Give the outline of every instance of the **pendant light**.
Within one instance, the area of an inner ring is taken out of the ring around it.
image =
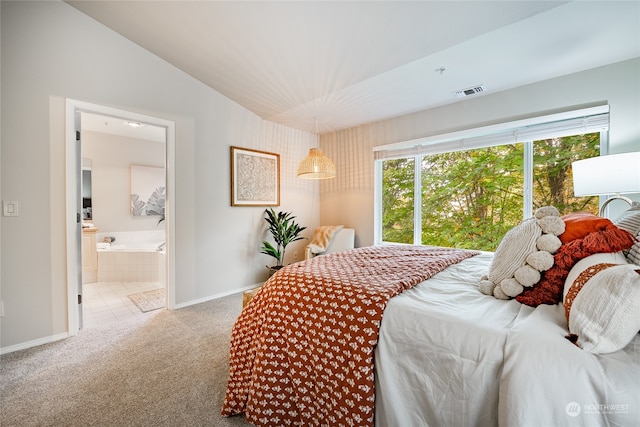
[[[311,148],[307,157],[299,164],[298,168],[297,177],[304,179],[328,179],[336,177],[336,168],[332,160],[325,156],[319,148]],[[318,133],[317,118],[316,120],[316,133]]]

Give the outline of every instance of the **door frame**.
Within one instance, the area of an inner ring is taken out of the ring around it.
[[[175,252],[173,246],[175,235],[175,122],[160,118],[100,105],[67,98],[66,102],[65,125],[66,177],[66,232],[67,296],[68,332],[70,336],[77,335],[80,328],[80,318],[78,310],[78,287],[82,281],[82,274],[81,256],[81,246],[76,239],[76,232],[78,225],[76,221],[78,200],[76,189],[81,171],[77,170],[76,157],[80,155],[80,146],[76,142],[76,130],[80,125],[76,122],[81,113],[91,113],[115,117],[166,128],[165,161],[166,187],[165,218],[166,234],[166,254],[167,258],[166,269],[166,304],[168,309],[175,309]]]

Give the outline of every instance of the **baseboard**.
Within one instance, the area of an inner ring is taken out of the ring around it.
[[[65,339],[70,337],[69,332],[64,332],[56,335],[45,337],[30,341],[14,345],[8,347],[4,347],[0,348],[0,355],[11,353],[17,351],[22,350],[57,341]]]
[[[182,303],[175,305],[174,309],[178,309],[201,303],[225,297],[231,295],[241,293],[248,290],[254,289],[262,285],[264,283],[257,283],[257,284],[244,287],[205,297],[198,299],[192,300]]]
[[[26,342],[7,347],[0,348],[0,355],[6,354],[57,341],[68,338],[71,336],[67,331],[63,333]],[[198,299],[193,300],[175,305],[174,309],[178,309],[205,302],[244,292],[244,291],[256,288],[262,285],[262,283],[248,286]]]

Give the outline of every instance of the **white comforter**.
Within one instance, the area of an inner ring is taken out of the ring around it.
[[[622,351],[607,355],[595,356],[576,347],[563,337],[568,333],[561,305],[531,308],[514,301],[503,301],[481,294],[477,287],[480,277],[488,271],[493,254],[481,254],[451,267],[423,283],[393,298],[386,308],[375,353],[376,377],[376,427],[471,426],[555,426],[588,425],[633,426],[640,425],[640,335]]]

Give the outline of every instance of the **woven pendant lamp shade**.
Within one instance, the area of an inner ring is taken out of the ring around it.
[[[299,178],[308,179],[325,179],[334,178],[336,175],[336,168],[333,162],[323,154],[321,150],[317,148],[311,148],[308,155],[299,165],[297,175]]]

